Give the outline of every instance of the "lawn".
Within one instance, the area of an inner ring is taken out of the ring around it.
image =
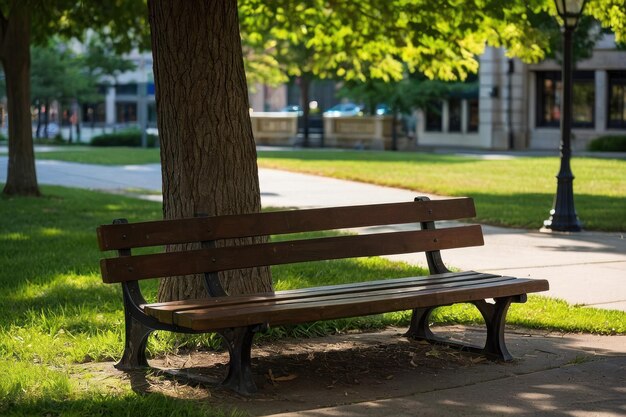
[[[488,160],[472,157],[416,153],[344,151],[346,152],[306,151],[286,152],[259,152],[259,166],[307,173],[407,189],[422,192],[448,196],[469,196],[475,199],[477,210],[477,221],[489,224],[538,229],[546,218],[551,207],[556,189],[555,176],[559,169],[559,159],[555,157],[524,157],[505,159]],[[577,213],[587,230],[626,231],[626,161],[614,159],[584,158],[573,158],[572,169],[576,178],[574,182],[575,201]]]
[[[534,229],[538,229],[549,215],[556,189],[555,176],[559,169],[559,159],[555,157],[524,157],[500,160],[488,160],[472,157],[425,153],[314,150],[310,151],[259,151],[259,167],[282,169],[407,189],[427,193],[452,196],[469,196],[475,198],[477,209],[477,221],[488,224]],[[626,164],[625,160],[574,157],[572,162],[576,210],[586,230],[626,231]],[[62,151],[37,153],[37,158],[112,165],[152,163],[159,163],[159,149],[72,147]]]
[[[98,268],[99,253],[95,242],[95,227],[120,217],[127,217],[132,221],[154,219],[161,217],[160,204],[112,195],[58,187],[42,187],[44,198],[0,198],[0,337],[0,415],[132,415],[179,416],[228,415],[198,402],[173,399],[157,394],[137,395],[123,382],[93,383],[88,371],[81,371],[75,364],[115,360],[121,355],[122,345],[123,312],[119,285],[102,285]],[[508,323],[527,327],[612,334],[626,334],[626,313],[578,307],[540,297],[530,297],[529,303],[512,305]],[[345,282],[371,277],[395,277],[425,273],[421,268],[378,258],[362,259],[278,267],[272,270],[277,289]],[[410,317],[407,312],[320,323],[314,325],[275,329],[265,338],[287,335],[307,336],[352,329],[379,328],[390,324],[406,326]],[[217,339],[210,335],[189,337],[161,332],[150,338],[149,350],[153,356],[191,347],[219,345]],[[476,323],[479,315],[468,305],[439,309],[434,318],[438,323]],[[154,297],[157,284],[150,280],[144,289]]]

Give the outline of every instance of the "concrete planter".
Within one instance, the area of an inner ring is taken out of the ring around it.
[[[392,130],[393,116],[359,116],[337,117],[328,117],[324,116],[324,130],[325,146],[331,147],[348,148],[375,149],[380,150],[392,148]]]
[[[251,116],[253,135],[257,144],[268,145],[292,145],[297,135],[298,123],[298,118],[296,113],[275,112],[254,112]]]

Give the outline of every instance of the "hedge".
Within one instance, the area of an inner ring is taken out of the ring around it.
[[[609,152],[626,152],[626,135],[614,135],[612,136],[602,136],[595,139],[591,141],[588,145],[588,151]]]
[[[122,146],[131,147],[141,147],[141,132],[138,130],[126,130],[124,131],[99,135],[92,137],[90,144],[91,146],[102,147]],[[158,142],[158,136],[151,134],[147,134],[147,143],[148,147],[155,147]]]

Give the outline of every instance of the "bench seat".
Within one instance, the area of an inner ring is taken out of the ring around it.
[[[233,296],[142,305],[144,312],[163,323],[176,325],[198,331],[216,331],[225,328],[260,324],[274,326],[375,314],[418,308],[446,305],[456,303],[511,296],[547,290],[549,284],[544,280],[521,279],[513,277],[468,271],[464,272],[437,274],[427,277],[413,277],[309,288],[243,296]]]

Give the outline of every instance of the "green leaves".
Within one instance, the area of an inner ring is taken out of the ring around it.
[[[259,0],[240,1],[241,28],[244,39],[252,49],[259,48],[272,55],[279,70],[292,77],[308,72],[320,78],[340,78],[347,81],[374,78],[388,82],[401,79],[404,71],[421,72],[430,78],[446,80],[463,80],[478,69],[477,56],[483,52],[486,45],[505,47],[509,56],[518,57],[527,62],[536,62],[544,58],[551,47],[549,41],[552,32],[537,23],[537,15],[554,16],[556,12],[552,0],[516,0],[507,2],[505,8],[500,0],[400,0],[340,1],[310,0],[296,2],[277,0],[270,2]],[[586,12],[615,30],[618,41],[626,39],[626,8],[623,0],[590,0]]]

